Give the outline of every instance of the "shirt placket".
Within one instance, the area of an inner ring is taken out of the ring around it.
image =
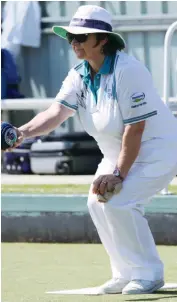
[[[88,75],[84,77],[84,82],[85,84],[90,90],[93,95],[95,102],[96,106],[97,104],[98,99],[97,92],[100,86],[100,80],[101,76],[100,74],[96,74],[94,78],[93,83],[90,76],[90,74],[88,74]]]

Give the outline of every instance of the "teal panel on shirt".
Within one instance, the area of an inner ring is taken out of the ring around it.
[[[86,87],[89,87],[94,97],[96,104],[97,102],[97,91],[98,91],[100,87],[101,75],[112,73],[114,64],[115,56],[116,55],[111,56],[106,56],[102,65],[100,69],[96,75],[95,74],[94,79],[92,82],[90,70],[90,66],[88,62],[86,61],[84,61],[75,67],[75,70],[81,74],[83,82],[85,83]],[[115,90],[115,87],[112,88]],[[115,96],[115,91],[114,92],[113,96],[114,94]]]

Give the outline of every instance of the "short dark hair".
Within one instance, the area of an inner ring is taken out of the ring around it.
[[[96,33],[96,38],[97,42],[95,46],[95,48],[98,44],[99,46],[99,42],[107,37],[108,41],[106,43],[103,47],[103,51],[104,55],[111,55],[115,54],[118,49],[120,51],[125,48],[124,47],[123,42],[121,45],[121,40],[119,44],[118,42],[113,35],[105,33]]]

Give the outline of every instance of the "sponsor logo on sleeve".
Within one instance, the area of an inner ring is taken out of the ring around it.
[[[132,99],[133,105],[132,104],[131,108],[136,108],[144,105],[148,103],[144,102],[146,101],[142,101],[145,99],[145,93],[141,92],[136,92],[138,93],[134,93],[131,97],[131,101]]]

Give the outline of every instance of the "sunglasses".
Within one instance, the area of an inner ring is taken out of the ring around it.
[[[75,34],[67,33],[66,36],[69,43],[70,45],[74,39],[79,43],[83,43],[86,42],[87,38],[88,40],[88,34]]]

